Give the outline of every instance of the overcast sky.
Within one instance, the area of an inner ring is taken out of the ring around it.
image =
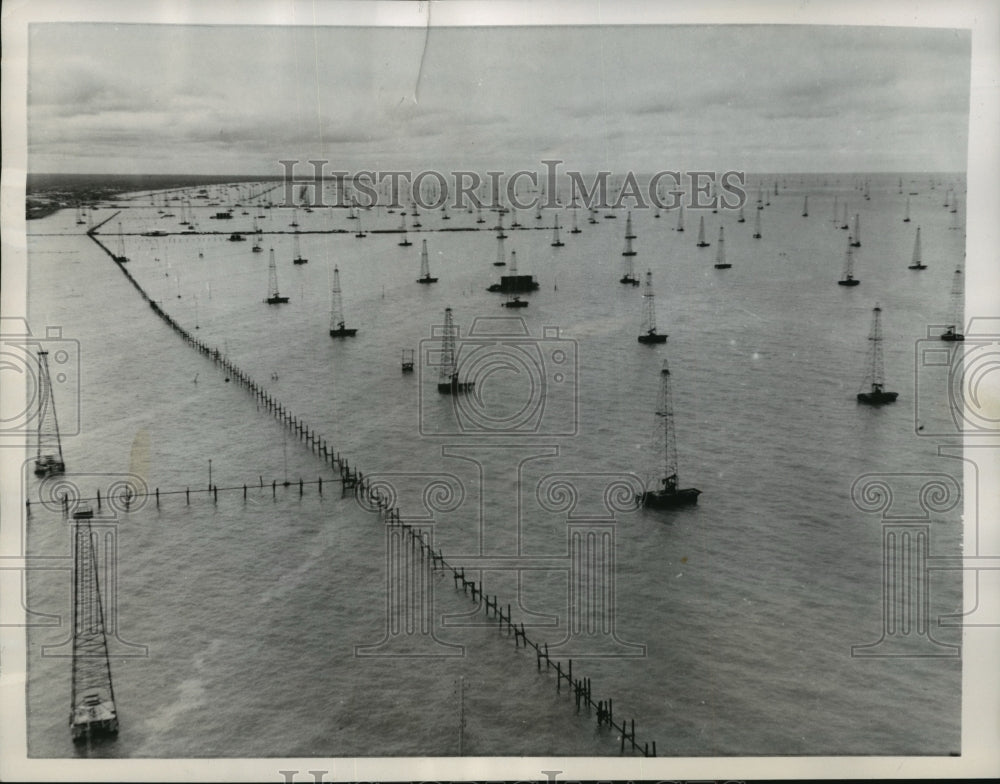
[[[739,168],[748,171],[965,171],[969,114],[970,34],[962,30],[801,26],[376,28],[40,24],[31,27],[29,42],[29,170],[36,172],[240,173],[281,175],[277,159],[328,159],[339,169],[538,168],[541,158],[560,158],[581,171]]]

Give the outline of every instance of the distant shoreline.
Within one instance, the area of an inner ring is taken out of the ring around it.
[[[189,188],[193,186],[223,184],[238,182],[255,182],[280,180],[279,176],[262,177],[249,175],[208,175],[200,174],[182,175],[136,174],[132,175],[112,174],[84,174],[28,173],[26,180],[26,220],[41,219],[60,210],[118,198],[124,194],[140,191],[160,191]]]

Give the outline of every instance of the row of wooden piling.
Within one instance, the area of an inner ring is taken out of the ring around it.
[[[151,299],[125,266],[91,231],[88,235],[106,252],[153,310],[163,321],[189,344],[227,373],[227,380],[234,380],[253,395],[257,403],[264,408],[327,464],[339,471],[345,490],[357,487],[362,494],[367,493],[369,486],[359,472],[350,467],[347,460],[331,447],[327,439],[289,410],[260,384],[217,349],[192,334],[173,319],[156,301]]]
[[[84,497],[63,492],[54,500],[59,506],[65,516],[80,510],[77,505],[81,502],[96,502],[97,511],[102,511],[105,503],[113,509],[128,512],[142,507],[145,501],[152,499],[159,510],[162,496],[164,503],[169,496],[185,496],[185,505],[191,505],[191,495],[207,494],[217,504],[219,492],[242,492],[242,499],[246,502],[250,488],[263,489],[269,486],[272,491],[272,498],[277,499],[278,488],[297,488],[299,497],[303,497],[306,486],[316,486],[319,496],[323,495],[324,479],[320,477],[313,481],[306,481],[300,478],[296,481],[272,479],[269,484],[265,483],[262,474],[256,483],[220,487],[214,483],[204,488],[165,490],[157,488],[149,492],[139,492],[128,486],[123,487],[117,495],[113,496],[108,493],[102,494],[99,488],[93,496]],[[30,499],[26,499],[26,506],[30,515],[32,505]],[[351,476],[357,477],[357,472],[350,470]],[[366,489],[370,486],[366,478],[364,482]],[[346,491],[342,489],[341,497],[346,496]],[[327,478],[326,485],[331,482]]]
[[[350,490],[358,497],[373,505],[387,525],[400,526],[430,559],[432,569],[450,570],[457,590],[460,582],[463,591],[485,607],[485,612],[498,619],[498,628],[514,638],[515,647],[534,648],[539,672],[544,659],[546,672],[555,669],[557,693],[561,691],[563,680],[572,689],[577,709],[595,709],[598,726],[606,726],[620,733],[622,754],[628,742],[630,750],[656,757],[656,743],[645,742],[640,746],[635,739],[635,720],[615,722],[612,700],[593,700],[590,678],[574,678],[571,658],[565,670],[561,662],[550,657],[547,643],[539,644],[528,638],[522,621],[519,626],[513,622],[509,603],[505,613],[496,596],[486,596],[474,580],[467,578],[463,567],[456,567],[448,563],[440,550],[435,551],[426,540],[423,531],[403,522],[398,508],[391,506],[389,497],[382,495],[360,471],[350,466],[346,458],[329,447],[328,441],[289,411],[249,375],[214,348],[190,334],[149,297],[119,259],[97,239],[93,232],[87,233],[108,254],[161,319],[199,352],[210,359],[251,393],[257,402],[264,407],[314,452],[339,473],[342,497]],[[213,499],[217,499],[218,487],[210,487]],[[277,482],[272,482],[272,492],[276,494]],[[299,479],[300,496],[305,483]],[[160,494],[157,488],[155,495],[158,503]],[[185,490],[188,501],[191,491]],[[248,491],[243,485],[244,498]]]
[[[427,541],[423,530],[403,522],[399,510],[389,504],[379,491],[369,489],[368,496],[388,525],[401,527],[420,550],[421,555],[430,559],[432,570],[450,571],[456,590],[460,589],[484,608],[486,615],[497,619],[498,630],[513,638],[516,648],[531,648],[535,651],[537,668],[540,672],[544,661],[546,672],[554,670],[556,690],[560,693],[564,681],[572,692],[577,712],[583,709],[594,709],[598,726],[606,726],[617,731],[620,738],[620,752],[625,753],[627,743],[630,749],[651,758],[656,756],[656,741],[636,742],[635,719],[617,721],[613,715],[613,700],[594,700],[590,677],[574,678],[572,658],[568,660],[565,667],[562,662],[549,656],[548,643],[538,643],[528,638],[523,621],[519,624],[514,622],[510,604],[506,603],[506,612],[496,595],[487,595],[474,579],[467,577],[464,567],[457,567],[449,564],[442,551],[434,549]]]

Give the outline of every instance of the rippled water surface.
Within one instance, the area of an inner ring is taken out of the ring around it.
[[[851,649],[883,636],[881,517],[852,503],[851,485],[865,473],[960,473],[957,461],[935,456],[939,440],[916,434],[948,421],[945,393],[916,401],[914,361],[928,326],[947,321],[952,273],[963,257],[964,233],[924,180],[912,185],[910,224],[894,177],[875,177],[867,202],[850,177],[790,178],[762,212],[762,239],[753,240],[753,201],[742,225],[733,212],[704,213],[711,247],[696,249],[697,212],[679,234],[675,213],[635,212],[636,271],[652,270],[658,323],[666,345],[638,344],[643,287],[621,286],[624,215],[570,232],[571,211],[560,211],[564,248],[551,248],[553,210],[522,213],[505,246],[540,284],[526,309],[508,312],[486,287],[497,280],[497,239],[467,211],[426,214],[404,249],[396,232],[357,237],[345,210],[297,211],[300,231],[341,230],[300,235],[304,265],[294,265],[290,210],[263,209],[264,253],[227,239],[229,231],[250,231],[257,206],[220,226],[211,207],[195,208],[199,227],[220,235],[149,237],[142,232],[179,229],[145,198],[128,201],[98,235],[114,252],[121,220],[130,274],[178,323],[225,354],[372,478],[395,490],[399,507],[455,563],[494,558],[476,579],[581,677],[663,755],[846,754],[946,754],[959,746],[961,664],[957,657],[852,658]],[[379,516],[340,492],[331,468],[156,316],[69,210],[29,224],[29,317],[35,334],[54,324],[79,345],[79,412],[56,386],[68,475],[86,494],[129,472],[165,494],[116,517],[111,663],[121,722],[118,739],[89,753],[126,757],[481,755],[614,755],[620,743],[556,681],[442,572],[432,575],[434,636],[421,656],[356,655],[387,636],[386,532]],[[31,628],[28,683],[30,755],[74,755],[66,723],[70,691],[69,659],[38,653],[66,640],[66,624]],[[659,370],[669,357],[681,482],[703,491],[696,507],[673,512],[636,511],[623,502],[636,486],[655,482],[661,470],[655,435]],[[523,362],[480,378],[477,398],[456,402],[436,392],[434,327],[441,323],[450,306],[466,352],[490,346]],[[570,566],[568,536],[572,530],[613,532],[612,609],[587,627],[597,601]],[[900,395],[892,407],[858,407],[872,308],[882,305],[887,385]],[[26,525],[29,552],[66,558],[70,540],[62,514],[35,504]],[[32,611],[69,618],[70,584],[65,568],[31,574],[26,598]],[[862,246],[855,251],[857,288],[839,287],[848,234],[833,223],[833,197],[861,215]],[[958,553],[961,521],[955,508],[931,513],[928,522],[934,554]],[[960,609],[962,585],[947,572],[930,583],[930,618]],[[328,337],[332,265],[338,265],[350,340]],[[482,423],[481,413],[527,409],[535,416],[513,435]],[[283,306],[266,306],[268,249],[274,247]],[[361,213],[363,229],[396,229],[400,216],[379,208]],[[420,239],[426,238],[435,285],[418,285]],[[183,497],[165,491],[206,488],[210,461],[213,484],[242,489]],[[729,270],[714,270],[718,226],[724,226]],[[927,270],[907,270],[918,224]],[[400,373],[401,350],[417,351],[417,373]],[[955,646],[958,630],[934,627],[935,640]],[[29,474],[30,498],[46,490]],[[569,621],[583,608],[583,634]]]

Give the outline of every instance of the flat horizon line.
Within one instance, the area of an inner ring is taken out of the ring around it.
[[[275,174],[228,172],[211,174],[201,173],[169,172],[124,173],[108,172],[39,172],[27,171],[27,177],[108,177],[125,178],[166,177],[200,179],[238,179],[285,180],[284,174]],[[966,174],[968,170],[912,170],[892,169],[787,171],[740,169],[743,173],[755,175],[802,176],[835,176],[865,174],[911,175],[922,176],[946,174]],[[316,177],[296,174],[292,181],[314,182]],[[637,176],[650,176],[656,172],[637,172],[632,169],[621,169],[621,173],[631,172]],[[392,172],[398,169],[360,169],[356,172]],[[607,169],[578,172],[587,175],[594,175]],[[565,177],[569,171],[577,172],[577,168],[558,173],[557,177]],[[323,176],[323,181],[336,181],[339,177]],[[479,169],[455,169],[455,171],[472,171],[479,173]],[[483,168],[482,172],[495,171],[495,168]],[[696,169],[680,169],[682,173]],[[609,170],[612,176],[616,175],[615,170]],[[414,171],[425,170],[414,167]],[[511,169],[516,172],[521,169]]]

